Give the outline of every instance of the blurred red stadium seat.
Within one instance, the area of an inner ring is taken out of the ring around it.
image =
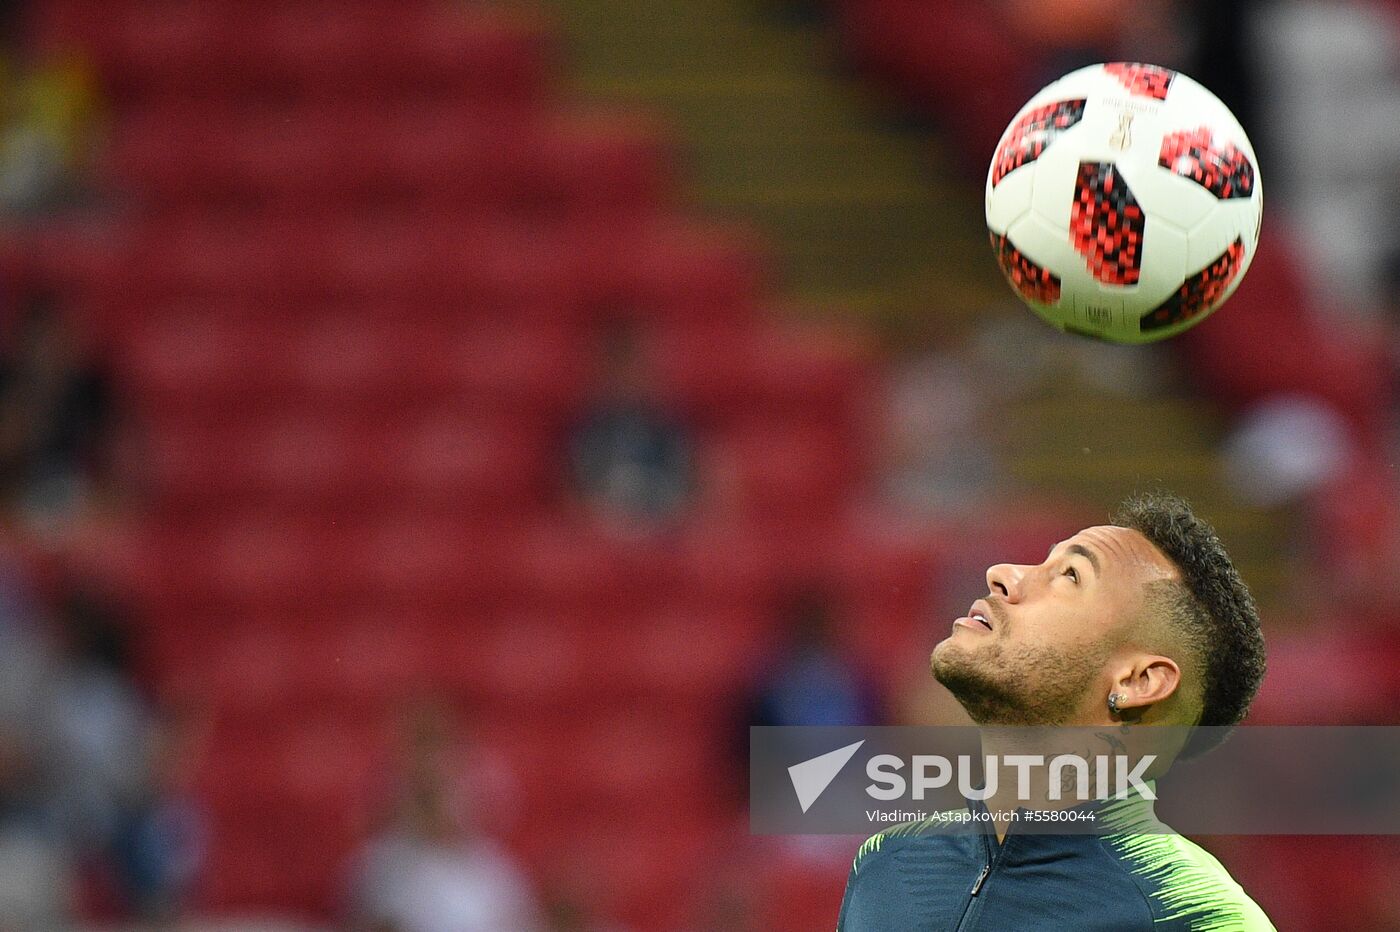
[[[1036,78],[1042,52],[1017,33],[1000,10],[967,0],[947,0],[933,5],[915,0],[841,0],[835,5],[849,51],[859,68],[898,90],[905,99],[946,127],[952,137],[962,141],[962,156],[971,171],[981,171],[1009,118],[1036,89]]]
[[[176,17],[163,2],[137,2],[114,5],[87,0],[58,0],[40,6],[32,32],[38,46],[52,49],[81,48],[94,58],[119,104],[131,99],[298,95],[310,99],[406,93],[451,95],[461,99],[527,101],[539,99],[548,88],[553,55],[551,28],[541,16],[520,11],[411,2],[390,7],[363,0],[329,9],[318,2],[184,5]]]
[[[610,217],[581,221],[569,229],[564,254],[571,257],[576,280],[586,302],[606,319],[628,316],[644,320],[693,322],[751,317],[756,297],[764,293],[759,249],[751,236],[739,230],[665,217],[623,224]]]
[[[1383,342],[1362,338],[1343,329],[1328,327],[1314,317],[1296,246],[1284,235],[1273,229],[1262,241],[1247,276],[1231,299],[1230,313],[1213,318],[1210,327],[1195,328],[1182,336],[1180,347],[1209,390],[1231,407],[1242,407],[1274,393],[1297,393],[1323,400],[1348,419],[1360,437],[1372,437],[1381,434],[1393,393],[1387,381],[1389,369]],[[1301,345],[1310,348],[1306,354],[1295,351]]]
[[[859,469],[849,456],[849,448],[838,431],[829,424],[796,424],[785,422],[781,428],[760,417],[728,431],[716,444],[717,454],[732,473],[734,509],[760,518],[789,519],[797,523],[829,519],[843,510],[849,494],[854,491]]]
[[[360,836],[338,799],[330,799],[313,803],[264,801],[220,808],[212,828],[208,860],[199,899],[211,911],[245,915],[264,913],[271,902],[291,914],[309,917],[341,914],[344,908],[341,883]]]
[[[629,687],[644,695],[710,706],[727,702],[729,697],[740,695],[749,687],[756,667],[763,659],[771,638],[765,624],[756,621],[752,613],[676,608],[650,618],[620,641],[614,661],[618,675],[627,675]]]
[[[813,862],[794,855],[774,857],[764,870],[755,911],[756,927],[775,932],[796,932],[825,927],[839,914],[850,862],[854,856],[853,851],[850,856]],[[848,846],[854,848],[859,840],[853,840]]]
[[[789,419],[815,419],[827,423],[844,417],[854,419],[866,373],[864,361],[851,337],[807,327],[757,326],[741,321],[722,321],[705,324],[668,326],[658,331],[654,350],[663,390],[688,416],[708,425],[752,416],[757,405],[765,416]]]

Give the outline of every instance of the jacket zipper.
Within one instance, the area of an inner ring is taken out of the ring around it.
[[[969,895],[955,930],[962,930],[966,927],[972,911],[972,907],[980,891],[992,868],[992,864],[989,860],[981,869],[969,891]]]
[[[976,898],[991,869],[991,865],[989,864],[984,866],[975,881],[970,891],[970,896]]]
[[[1005,843],[994,845],[990,838],[996,838],[984,834],[982,838],[985,862],[968,892],[968,896],[956,928],[956,932],[969,928],[977,898],[991,872],[1000,861],[1004,853]]]

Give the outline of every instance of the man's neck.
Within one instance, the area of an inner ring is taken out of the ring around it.
[[[1151,736],[1136,730],[1131,736],[1122,726],[1110,725],[1027,728],[983,727],[981,733],[983,760],[987,770],[985,788],[991,790],[983,801],[990,814],[999,842],[1004,840],[1017,809],[1048,810],[1066,809],[1115,794],[1120,789],[1124,772],[1130,773],[1144,755],[1153,754],[1154,748],[1144,747],[1140,738]],[[1072,765],[1057,769],[1049,764],[1062,755],[1084,763],[1082,768]],[[991,770],[993,757],[996,765],[995,787]]]

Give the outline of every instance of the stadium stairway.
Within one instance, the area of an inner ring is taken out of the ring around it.
[[[847,72],[842,23],[902,23],[898,16],[860,16],[882,5],[876,0],[696,0],[663,6],[643,0],[546,0],[559,14],[577,86],[591,97],[650,108],[676,125],[695,202],[709,214],[743,221],[771,237],[782,289],[798,297],[800,309],[876,323],[899,339],[954,341],[974,323],[1027,313],[1007,293],[986,243],[978,185],[969,181],[946,140],[888,93]],[[1289,571],[1275,549],[1293,518],[1288,512],[1243,508],[1228,495],[1212,454],[1226,428],[1224,412],[1203,403],[1176,356],[1156,350],[1108,351],[1102,360],[1126,382],[1120,390],[1083,376],[1070,362],[1082,355],[1076,340],[1048,332],[1004,353],[1053,358],[1058,378],[1038,384],[1000,417],[1001,445],[1011,478],[1033,493],[1097,504],[1105,511],[1124,496],[1147,487],[1167,486],[1189,497],[1217,526],[1256,592],[1266,604],[1281,598]],[[938,15],[915,5],[894,5],[920,29]],[[874,32],[864,40],[899,44]]]
[[[116,246],[85,255],[82,236],[41,249],[110,351],[149,455],[151,500],[139,542],[108,557],[137,595],[145,664],[157,695],[210,711],[213,731],[193,784],[212,812],[211,852],[197,906],[208,913],[288,913],[322,921],[338,914],[347,860],[383,811],[397,721],[417,696],[444,696],[464,712],[482,748],[508,762],[515,788],[491,801],[489,814],[553,899],[574,896],[588,913],[649,929],[680,928],[697,908],[696,872],[732,853],[737,818],[736,707],[775,637],[772,601],[786,585],[822,577],[852,609],[851,645],[870,665],[913,656],[903,642],[929,599],[930,547],[854,524],[848,513],[861,488],[869,374],[859,340],[773,315],[762,244],[740,228],[696,220],[676,195],[672,139],[634,108],[579,106],[557,87],[558,30],[535,12],[430,2],[208,1],[172,8],[159,0],[54,0],[34,5],[36,44],[92,60],[110,99],[110,139],[97,178],[118,209]],[[624,310],[653,332],[662,395],[696,430],[716,495],[664,539],[618,537],[581,518],[561,494],[563,435],[591,381],[599,319]],[[771,909],[797,928],[830,923],[840,875],[798,908]]]
[[[753,223],[770,234],[784,283],[804,309],[838,308],[886,321],[926,316],[931,309],[945,318],[971,313],[1003,295],[994,268],[986,259],[978,208],[948,169],[945,148],[930,130],[911,127],[885,99],[831,70],[838,55],[830,29],[799,10],[815,4],[726,0],[699,0],[662,7],[639,0],[546,0],[560,14],[577,86],[590,97],[652,107],[677,125],[693,180],[690,192],[707,213]]]

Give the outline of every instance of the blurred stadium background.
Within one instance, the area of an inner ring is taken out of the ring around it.
[[[439,0],[5,0],[0,48],[0,928],[805,930],[831,928],[857,839],[763,839],[746,834],[745,729],[751,723],[956,722],[961,714],[926,674],[926,654],[996,560],[1028,561],[1131,490],[1163,484],[1214,519],[1264,605],[1272,668],[1254,722],[1395,724],[1400,692],[1400,508],[1394,468],[1400,178],[1400,3],[1243,0],[550,0],[476,3]],[[1226,310],[1171,346],[1126,350],[1058,336],[1015,304],[991,260],[979,208],[984,167],[1002,127],[1032,91],[1073,66],[1105,59],[1149,60],[1184,70],[1217,91],[1252,132],[1270,200],[1258,261]],[[1204,838],[1283,929],[1400,929],[1400,847],[1389,839]]]

